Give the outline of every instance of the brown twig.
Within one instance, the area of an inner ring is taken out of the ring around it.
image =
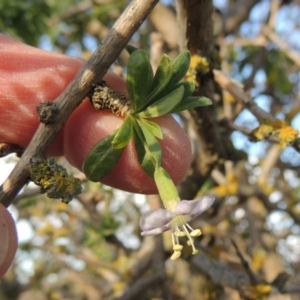
[[[0,188],[0,200],[6,207],[10,205],[17,194],[29,178],[29,163],[31,157],[43,155],[50,146],[61,128],[71,114],[87,95],[91,89],[93,84],[102,79],[109,67],[118,56],[121,51],[126,45],[131,37],[159,0],[152,0],[148,1],[140,0],[134,0],[128,6],[114,25],[107,36],[89,60],[59,97],[55,101],[59,109],[55,124],[40,124],[28,147],[11,173]]]
[[[277,163],[279,159],[281,151],[280,147],[277,146],[279,145],[272,145],[268,151],[266,156],[264,160],[261,165],[261,171],[257,179],[259,183],[267,182],[267,178],[269,178],[271,172]]]
[[[258,279],[257,279],[255,274],[250,267],[248,262],[244,257],[236,242],[235,243],[234,239],[231,239],[231,241],[241,262],[245,271],[249,277],[251,284],[254,285],[258,284]]]
[[[274,121],[275,119],[273,116],[262,109],[258,106],[256,104],[252,99],[251,97],[246,94],[240,84],[239,84],[235,81],[227,76],[219,70],[213,70],[214,78],[221,88],[228,91],[236,100],[243,103],[253,114],[260,122],[264,119],[268,119]]]
[[[145,278],[142,278],[136,281],[133,285],[128,288],[123,295],[117,298],[114,299],[116,300],[120,300],[141,299],[141,297],[145,292],[147,290],[163,284],[163,283],[165,279],[165,275],[162,273],[159,273],[159,272]]]
[[[215,283],[231,287],[239,291],[243,286],[250,284],[250,280],[247,274],[243,272],[236,271],[214,259],[209,258],[208,256],[201,252],[194,256],[191,261],[192,265],[199,269],[206,274],[210,276]]]

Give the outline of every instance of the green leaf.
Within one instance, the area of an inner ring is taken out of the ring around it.
[[[141,121],[142,120],[136,119],[137,123],[139,126],[142,132],[145,139],[146,145],[150,151],[151,154],[155,163],[155,166],[161,166],[162,152],[161,146],[155,137]]]
[[[142,118],[140,120],[151,133],[157,138],[162,139],[163,137],[163,135],[161,127],[155,123],[146,119]]]
[[[129,142],[133,135],[133,125],[132,118],[131,116],[127,116],[124,120],[122,126],[120,127],[118,132],[114,138],[111,144],[112,144],[113,148],[118,149],[124,148]]]
[[[139,49],[131,45],[127,45],[125,48],[129,54],[130,55],[135,51]]]
[[[152,104],[153,104],[160,99],[168,95],[172,92],[176,90],[178,87],[183,86],[184,88],[184,93],[182,97],[183,99],[188,97],[189,96],[194,92],[195,88],[195,84],[189,81],[185,81],[174,85],[171,87],[166,89],[161,93],[158,96],[158,97],[152,100]]]
[[[148,93],[149,89],[152,84],[153,80],[153,72],[148,56],[146,52],[140,49],[138,49],[131,54],[129,58],[127,74],[126,81],[130,104],[131,104],[132,110],[134,112],[138,111],[144,106],[146,97]]]
[[[190,61],[190,53],[187,51],[183,51],[185,52],[180,53],[178,57],[173,61],[172,66],[172,70],[170,70],[169,76],[171,76],[167,85],[164,86],[164,88],[154,95],[150,95],[151,97],[151,104],[152,104],[161,98],[162,98],[169,94],[181,85],[183,85],[185,89],[184,93],[183,98],[185,98],[189,96],[193,93],[195,89],[195,85],[191,82],[188,81],[184,82],[178,83],[184,76],[188,70],[189,69]],[[148,104],[148,100],[149,94],[146,101]],[[150,90],[152,91],[152,86]]]
[[[184,99],[190,96],[195,90],[195,84],[189,81],[184,81],[186,82],[182,82],[177,85],[180,86],[180,85],[184,86],[184,90],[183,99]]]
[[[178,106],[175,107],[172,111],[172,113],[176,113],[184,110],[191,109],[197,107],[205,106],[213,104],[212,103],[212,102],[209,98],[203,97],[188,97],[184,99],[183,99]]]
[[[95,182],[99,181],[105,177],[112,169],[116,164],[120,158],[124,149],[125,148],[117,149],[113,148],[111,144],[115,137],[119,133],[119,128],[111,133],[95,145],[94,147],[85,159],[83,166],[83,170],[88,179]]]
[[[177,83],[184,77],[188,70],[190,65],[191,56],[189,51],[184,51],[180,53],[173,62],[172,75],[171,79],[169,82],[168,86],[171,86]]]
[[[135,147],[137,154],[139,162],[142,168],[146,173],[149,176],[153,178],[154,176],[155,166],[155,162],[146,143],[145,139],[142,133],[140,128],[135,126],[134,129],[134,139]]]
[[[156,117],[168,114],[169,113],[179,104],[182,99],[184,92],[184,88],[185,87],[181,86],[179,87],[168,95],[160,99],[146,108],[145,110],[141,112],[136,114],[138,116],[144,118]]]
[[[163,91],[168,84],[171,78],[172,74],[172,63],[170,58],[165,54],[164,54],[161,59],[158,67],[154,77],[152,85],[151,85],[149,94],[148,94],[144,105],[143,108],[147,107],[147,105],[151,104],[152,100]]]

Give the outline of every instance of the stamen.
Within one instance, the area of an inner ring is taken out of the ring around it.
[[[195,253],[197,251],[194,245],[194,242],[189,232],[188,231],[188,230],[184,224],[183,227],[183,228],[185,232],[188,239],[189,244],[190,243],[189,245],[192,247],[193,251],[192,253]]]
[[[171,260],[175,260],[181,256],[181,252],[179,251],[174,251],[174,252],[170,258]]]
[[[183,248],[183,246],[179,244],[177,244],[173,246],[173,250],[176,251],[177,251],[181,252]]]
[[[179,237],[184,237],[186,235],[185,232],[181,231],[183,230],[178,229],[176,232],[176,236]]]
[[[185,224],[187,228],[189,228],[192,232],[194,229],[187,223]]]
[[[194,243],[194,239],[192,237],[192,239],[187,241],[187,245],[192,246],[190,245]]]
[[[201,235],[202,233],[200,229],[196,229],[194,230],[190,233],[191,237],[197,237]]]
[[[174,235],[176,245],[177,244],[179,244],[179,240],[177,235]]]

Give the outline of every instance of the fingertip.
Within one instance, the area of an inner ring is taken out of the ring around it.
[[[65,126],[64,137],[64,152],[67,159],[74,166],[81,170],[84,159],[95,145],[112,131],[122,125],[123,119],[115,116],[105,110],[99,111],[95,111],[89,102],[85,101],[72,115]],[[178,184],[182,181],[189,167],[191,159],[191,147],[190,142],[178,123],[171,116],[159,117],[152,120],[162,127],[164,138],[161,142],[163,153],[163,166],[170,174],[175,183]],[[123,154],[114,168],[102,181],[104,183],[113,187],[135,193],[152,194],[157,194],[157,189],[154,180],[147,175],[139,164],[133,141],[131,141],[124,150]]]
[[[15,223],[11,215],[4,206],[0,203],[0,232],[1,230],[0,239],[0,278],[2,278],[7,271],[11,265],[16,253],[17,247],[17,233]]]

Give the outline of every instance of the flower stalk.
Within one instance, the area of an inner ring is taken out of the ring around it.
[[[140,224],[142,230],[143,230],[141,234],[145,236],[148,235],[154,235],[159,234],[170,229],[172,232],[173,253],[170,260],[174,260],[180,257],[183,247],[180,243],[179,238],[183,237],[187,237],[187,244],[192,247],[192,255],[199,253],[194,244],[194,238],[201,235],[201,229],[194,229],[187,223],[192,219],[208,209],[213,203],[215,198],[211,196],[207,196],[191,201],[183,200],[181,201],[176,188],[172,180],[166,170],[164,170],[161,166],[155,170],[154,179],[163,203],[166,209],[159,209],[148,212],[141,217]]]

